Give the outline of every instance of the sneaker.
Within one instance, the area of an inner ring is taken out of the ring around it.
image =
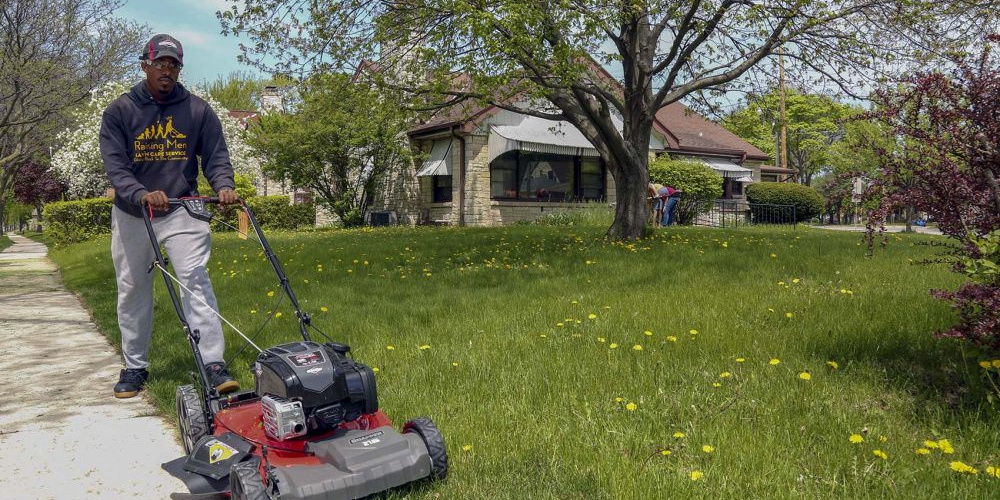
[[[119,380],[114,389],[114,396],[117,398],[130,398],[136,396],[142,389],[146,383],[149,377],[147,369],[142,368],[130,368],[121,370]]]
[[[206,368],[209,384],[213,386],[220,394],[224,394],[236,391],[240,388],[239,382],[234,379],[229,373],[224,363],[220,362],[215,362],[206,364]]]

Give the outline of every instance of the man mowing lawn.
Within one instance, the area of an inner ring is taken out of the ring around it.
[[[196,195],[199,156],[204,174],[223,205],[238,203],[233,171],[219,118],[204,100],[189,93],[177,80],[183,64],[182,44],[170,35],[159,34],[153,37],[140,51],[141,67],[147,78],[110,104],[103,114],[100,135],[100,147],[106,172],[115,192],[112,214],[112,234],[111,251],[116,273],[118,292],[117,310],[125,366],[113,391],[116,398],[135,397],[148,380],[148,354],[152,336],[153,274],[148,272],[155,255],[145,229],[141,210],[148,210],[160,244],[164,245],[179,279],[185,288],[182,300],[191,328],[200,332],[199,346],[209,375],[209,381],[221,394],[238,390],[239,384],[229,374],[223,361],[224,343],[220,321],[214,312],[217,302],[205,267],[210,257],[211,240],[208,222],[196,220],[183,210],[170,209],[168,198]]]

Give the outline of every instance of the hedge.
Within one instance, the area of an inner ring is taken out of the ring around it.
[[[98,235],[110,233],[112,198],[95,198],[74,201],[54,202],[46,204],[43,212],[45,221],[44,232],[48,239],[58,246],[65,245],[89,239]]]
[[[649,174],[650,182],[668,185],[683,192],[677,205],[675,214],[677,223],[683,225],[692,224],[699,214],[707,212],[714,206],[715,200],[723,194],[722,184],[723,178],[705,164],[700,162],[687,160],[671,160],[668,156],[662,155],[649,165]]]
[[[109,197],[50,203],[45,206],[44,213],[45,226],[44,233],[55,245],[60,246],[86,240],[102,234],[110,234],[112,201]],[[264,229],[296,229],[303,226],[312,226],[315,222],[315,209],[312,203],[290,205],[288,196],[279,196],[253,197],[247,199],[248,204]],[[218,214],[213,218],[212,227],[213,231],[228,231],[233,229],[224,225],[221,221],[225,221],[235,227],[236,223],[235,211],[226,216]]]
[[[822,195],[813,187],[794,183],[753,183],[746,188],[747,201],[752,204],[794,205],[796,209],[796,221],[801,222],[817,216],[823,209],[825,201]]]

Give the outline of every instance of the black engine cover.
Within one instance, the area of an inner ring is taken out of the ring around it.
[[[307,416],[312,420],[310,427],[335,425],[358,418],[363,413],[372,413],[378,409],[374,372],[367,366],[356,362],[343,354],[343,346],[321,344],[314,342],[296,342],[277,346],[267,349],[260,354],[254,367],[257,394],[277,396],[292,401],[300,401]]]

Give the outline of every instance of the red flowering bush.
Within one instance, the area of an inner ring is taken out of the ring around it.
[[[865,195],[874,206],[869,225],[869,243],[873,241],[874,228],[879,228],[890,210],[911,205],[933,217],[943,233],[957,241],[959,250],[954,253],[954,269],[969,276],[969,281],[955,291],[933,291],[933,296],[953,301],[961,322],[941,336],[966,338],[983,347],[1000,351],[1000,275],[997,271],[1000,254],[997,243],[1000,238],[1000,104],[1000,65],[992,53],[1000,36],[989,36],[979,57],[953,59],[954,68],[948,72],[936,71],[915,74],[899,89],[879,92],[876,98],[877,110],[869,115],[889,125],[897,137],[894,149],[881,151],[881,170],[874,177]]]

